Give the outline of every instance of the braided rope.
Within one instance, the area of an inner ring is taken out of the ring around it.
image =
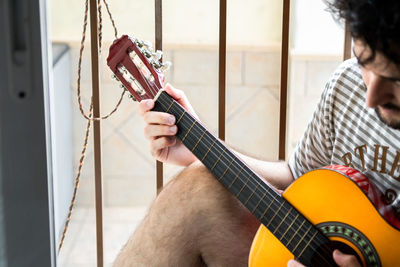
[[[91,122],[91,120],[87,120],[87,124],[85,137],[78,168],[77,174],[74,187],[73,196],[70,204],[69,211],[65,224],[62,235],[59,245],[58,252],[61,250],[69,224],[71,217],[72,211],[75,204],[76,194],[77,196],[77,190],[79,186],[81,171],[84,163],[84,159],[86,155],[86,151],[89,137]],[[90,109],[90,117],[92,114],[93,108],[93,104],[91,104]]]
[[[114,109],[107,115],[99,118],[93,118],[93,101],[91,100],[89,115],[84,112],[81,101],[81,73],[82,57],[84,48],[84,44],[86,36],[87,21],[88,13],[88,0],[86,0],[85,3],[84,19],[82,37],[80,45],[80,51],[78,65],[77,92],[77,94],[79,109],[83,117],[88,120],[87,124],[85,137],[78,168],[74,186],[73,194],[70,205],[69,210],[60,241],[58,249],[58,254],[61,249],[64,242],[67,230],[70,222],[73,209],[75,205],[75,202],[80,180],[88,143],[90,131],[91,121],[98,120],[103,120],[109,118],[112,114],[116,112],[120,105],[125,94],[125,90],[123,90],[119,100],[116,105]],[[98,0],[99,26],[99,51],[101,51],[102,35],[102,19],[101,4],[101,0]],[[118,38],[117,31],[114,20],[113,19],[107,2],[104,0],[103,1],[105,5],[114,29],[115,38]]]
[[[84,46],[84,44],[86,37],[87,20],[88,14],[88,0],[85,0],[85,11],[84,18],[83,31],[80,46],[80,51],[78,65],[77,91],[77,95],[78,99],[79,109],[83,117],[88,120],[101,120],[109,118],[112,114],[116,112],[120,105],[125,94],[125,90],[122,90],[120,98],[115,107],[109,114],[99,118],[95,118],[86,114],[84,110],[82,105],[81,94],[81,68]],[[106,5],[108,13],[112,22],[114,28],[115,36],[117,36],[117,32],[114,21],[111,14],[109,10],[108,4],[106,4],[106,0],[102,0]],[[101,9],[99,5],[99,22],[102,23],[101,14]],[[102,27],[100,24],[99,29],[99,39],[101,40],[102,33],[101,32]],[[100,48],[101,50],[101,41],[99,43]]]

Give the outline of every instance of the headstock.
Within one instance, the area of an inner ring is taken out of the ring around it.
[[[125,35],[113,42],[109,50],[109,55],[106,62],[114,74],[113,76],[116,80],[121,82],[121,87],[128,91],[134,98],[134,100],[140,101],[144,99],[153,99],[157,94],[160,89],[162,89],[164,81],[164,76],[163,72],[167,70],[171,64],[170,62],[162,63],[161,61],[162,53],[159,49],[155,52],[150,42],[147,42]]]

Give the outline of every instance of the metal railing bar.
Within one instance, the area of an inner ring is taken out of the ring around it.
[[[225,116],[226,110],[226,29],[227,7],[227,0],[220,0],[220,6],[219,29],[219,88],[219,92],[218,123],[218,136],[221,140],[225,140],[225,132],[226,114]]]
[[[286,141],[287,107],[287,100],[288,78],[288,72],[289,50],[289,36],[290,0],[283,0],[283,9],[282,32],[281,57],[281,71],[280,94],[280,107],[279,138],[279,160],[285,160],[286,154]]]
[[[97,260],[97,267],[103,267],[104,264],[103,259],[103,207],[102,184],[102,171],[101,140],[101,120],[93,120],[94,150],[94,165],[95,187],[95,199],[96,221],[96,238]],[[99,83],[100,85],[99,76],[99,57],[98,22],[98,4],[97,0],[90,0],[90,17],[91,39],[91,51],[92,85],[93,116],[93,117],[98,118],[100,117],[100,96]]]
[[[162,0],[155,0],[155,46],[156,50],[162,50]],[[156,191],[158,195],[161,190],[162,190],[163,184],[163,163],[159,161],[156,161]]]
[[[351,58],[351,47],[352,41],[351,37],[350,28],[348,23],[346,20],[345,24],[344,37],[344,42],[343,59],[344,61],[350,58]]]

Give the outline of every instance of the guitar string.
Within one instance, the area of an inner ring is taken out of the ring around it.
[[[294,237],[295,237],[297,233],[301,235],[301,232],[306,232],[306,230],[302,228],[299,228],[299,231],[296,233],[294,233]],[[168,107],[169,103],[161,103],[165,101],[159,97],[158,100],[160,104],[165,104],[166,107]],[[235,158],[233,158],[228,154],[229,158],[223,155],[220,157],[222,158],[230,160],[235,160]],[[296,220],[295,219],[293,225],[298,227],[301,223]],[[256,179],[256,186],[261,186],[264,190],[264,185],[259,183]],[[323,245],[325,243],[323,239],[317,238],[321,236],[316,236],[318,237],[314,240],[322,241]],[[260,193],[259,195],[256,189],[253,194],[260,198]],[[315,251],[316,253],[320,255],[313,246],[309,245],[308,247],[309,247]],[[278,213],[276,217],[282,221],[283,218]],[[279,203],[274,202],[271,204],[271,208],[274,204],[277,208]],[[245,168],[244,170],[246,175],[250,175],[253,176],[253,174],[249,174],[247,170]],[[327,254],[331,256],[331,250],[330,252],[327,248],[324,252],[329,253]],[[270,194],[272,197],[274,201],[279,201],[271,194]],[[198,131],[197,127],[193,129],[193,133]],[[284,220],[283,222],[287,227],[289,223],[287,223]],[[216,156],[218,155],[211,150],[210,153],[214,154]],[[266,205],[268,204],[262,199],[260,200]],[[225,162],[221,162],[227,167],[229,167]],[[244,184],[246,183],[245,182],[239,178],[238,179]],[[293,217],[290,212],[289,215],[291,217],[293,222]],[[219,146],[218,142],[215,146]],[[232,168],[236,168],[235,164]],[[254,185],[253,181],[249,181]],[[284,208],[288,213],[288,209]],[[197,133],[202,134],[202,131]],[[240,169],[235,170],[240,172]],[[282,237],[283,240],[286,237]],[[206,140],[208,139],[204,138],[202,138]],[[318,231],[316,228],[314,230]],[[324,246],[321,248],[324,249]],[[172,109],[174,108],[173,106]],[[300,242],[301,244],[301,239]]]

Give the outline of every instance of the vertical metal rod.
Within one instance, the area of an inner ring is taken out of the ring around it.
[[[155,46],[156,50],[162,50],[162,0],[155,0]],[[161,190],[162,190],[163,184],[163,163],[158,161],[156,161],[156,191],[158,195]]]
[[[225,120],[226,98],[226,29],[227,7],[227,0],[220,0],[220,7],[219,30],[219,110],[218,115],[219,113],[218,126],[218,135],[221,140],[225,140]]]
[[[281,56],[281,71],[280,94],[280,114],[279,137],[279,160],[285,160],[286,148],[286,125],[287,99],[288,77],[288,71],[289,49],[289,32],[290,4],[290,0],[283,0],[283,10],[282,33]]]
[[[343,59],[344,61],[350,58],[351,56],[351,37],[350,28],[348,22],[346,21],[345,23],[344,42]]]
[[[93,122],[94,142],[94,157],[95,179],[95,197],[96,219],[96,229],[97,267],[103,267],[103,227],[102,214],[103,210],[102,187],[102,172],[101,139],[101,120],[96,120]],[[91,38],[91,56],[92,78],[92,90],[93,112],[93,116],[96,118],[100,118],[100,102],[99,79],[99,52],[98,33],[97,0],[90,0],[90,16]]]
[[[163,187],[163,163],[159,161],[156,161],[156,190],[157,196],[160,193]]]

